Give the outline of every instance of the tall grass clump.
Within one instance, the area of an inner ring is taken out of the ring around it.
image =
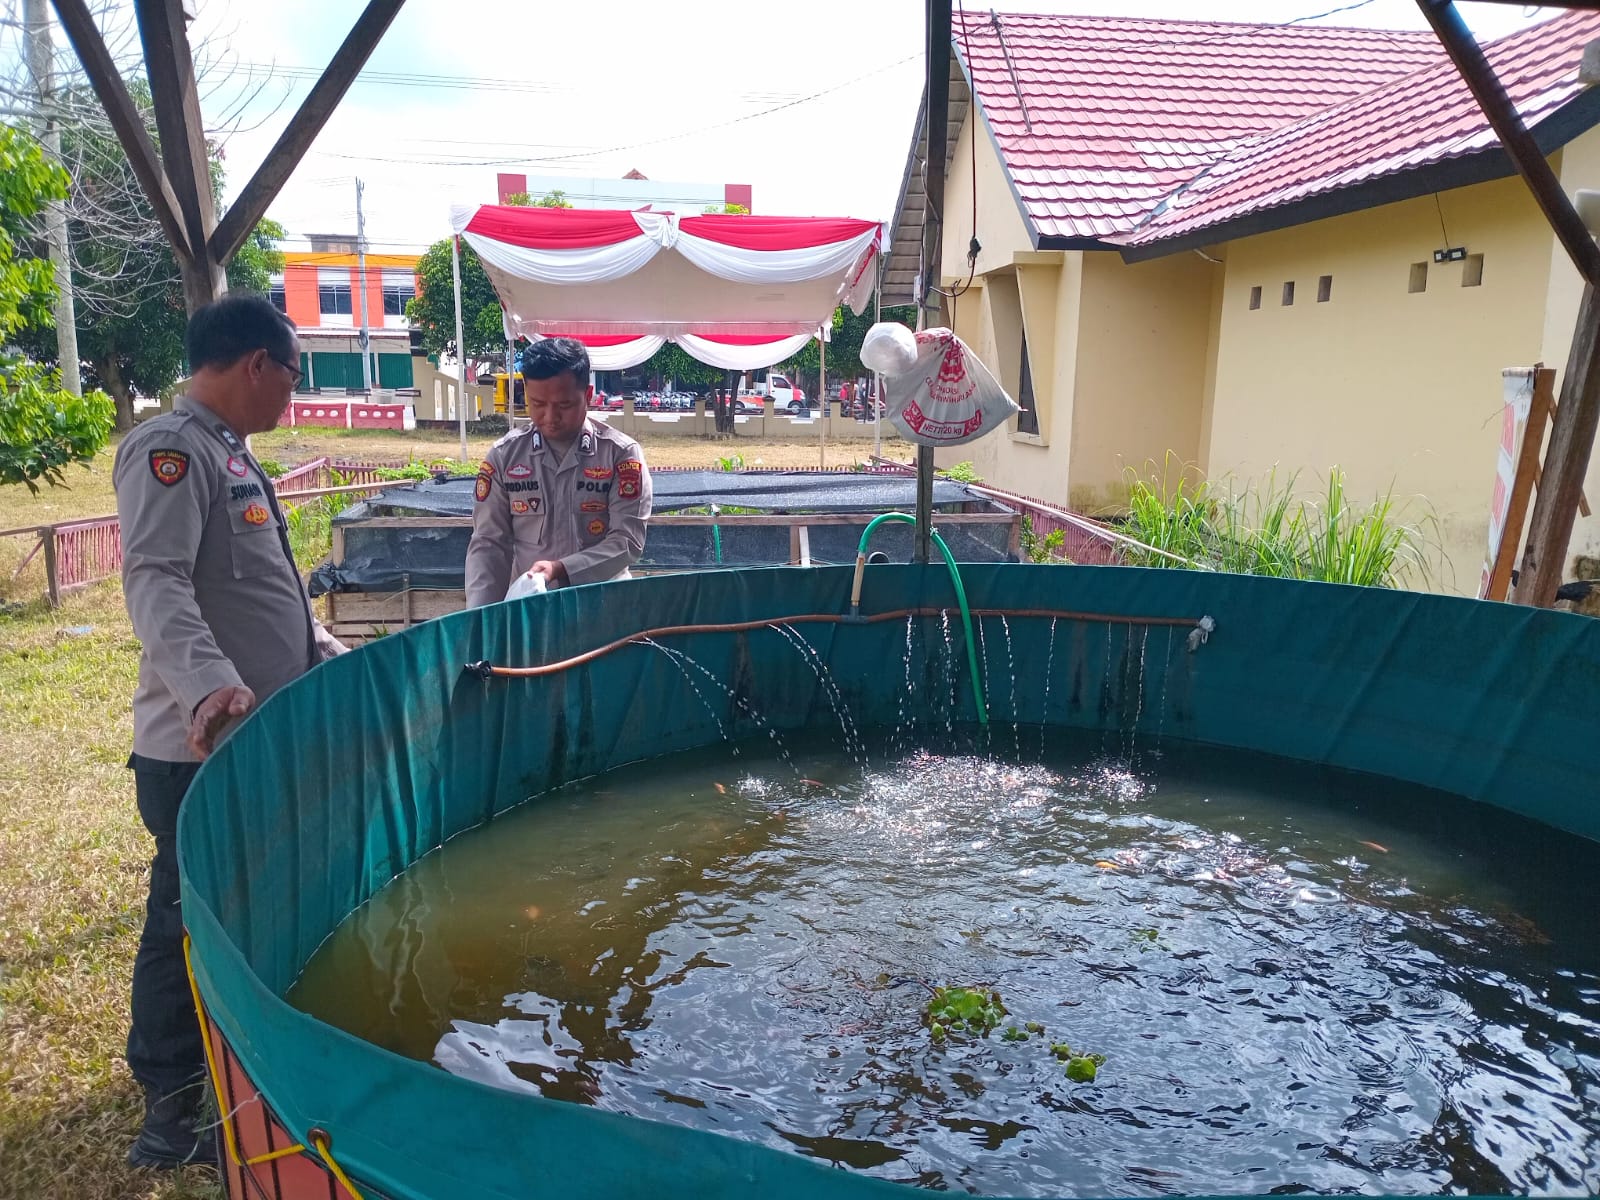
[[[1125,532],[1143,546],[1124,548],[1124,559],[1136,565],[1198,569],[1380,587],[1424,585],[1431,579],[1430,561],[1438,548],[1437,521],[1431,514],[1414,523],[1404,520],[1391,492],[1365,505],[1349,498],[1345,473],[1336,467],[1329,472],[1325,487],[1316,498],[1299,492],[1294,474],[1281,482],[1275,471],[1259,484],[1197,481],[1181,472],[1175,485],[1166,478],[1132,478]]]

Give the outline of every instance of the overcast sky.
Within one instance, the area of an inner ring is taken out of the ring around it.
[[[497,171],[571,176],[578,193],[589,179],[618,178],[632,167],[657,180],[752,183],[757,212],[889,217],[899,185],[921,88],[922,0],[805,0],[804,4],[664,5],[652,0],[608,0],[555,4],[508,0],[408,0],[368,65],[270,210],[292,235],[354,229],[354,178],[365,179],[368,238],[376,251],[417,252],[446,233],[451,203],[493,201]],[[225,144],[230,194],[248,180],[362,7],[356,0],[201,0],[193,34],[233,73],[205,99],[209,124],[240,100],[247,80],[260,87]],[[1346,0],[1013,0],[1013,10],[1283,22],[1351,4]],[[1370,0],[1317,20],[1316,24],[1425,29],[1413,0]],[[1481,40],[1553,15],[1553,9],[1470,3],[1460,8]]]

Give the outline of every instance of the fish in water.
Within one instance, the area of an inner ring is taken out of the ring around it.
[[[1388,849],[1384,846],[1373,841],[1361,840],[1359,844],[1374,850],[1384,853],[1389,853]]]
[[[725,795],[727,794],[727,789],[724,784],[715,781],[713,785],[718,794]]]

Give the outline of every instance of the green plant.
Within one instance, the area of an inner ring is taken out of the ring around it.
[[[1107,1060],[1103,1054],[1074,1051],[1072,1047],[1064,1042],[1051,1045],[1051,1052],[1057,1060],[1065,1063],[1065,1071],[1068,1079],[1074,1082],[1095,1082],[1099,1068]]]
[[[1140,566],[1214,569],[1226,572],[1394,588],[1416,575],[1423,583],[1430,577],[1429,559],[1437,543],[1436,521],[1430,514],[1417,523],[1403,522],[1391,492],[1366,505],[1350,502],[1344,474],[1337,466],[1330,471],[1320,501],[1299,494],[1293,474],[1281,482],[1274,471],[1259,486],[1196,482],[1183,470],[1173,485],[1165,473],[1160,479],[1133,478],[1130,485],[1126,532],[1142,546],[1124,547],[1125,560]]]
[[[23,253],[17,239],[50,202],[66,197],[70,180],[65,171],[46,157],[38,144],[19,130],[0,125],[0,484],[22,483],[36,494],[39,479],[56,486],[64,483],[60,469],[73,462],[88,463],[109,440],[115,413],[114,401],[100,391],[90,391],[79,397],[62,389],[57,371],[10,348],[14,339],[30,325],[40,330],[51,327],[56,290],[50,262]]]
[[[287,473],[288,468],[278,460],[267,458],[258,458],[257,461],[265,474],[270,478],[276,479]]]
[[[724,472],[735,472],[741,470],[745,467],[745,461],[742,455],[734,454],[730,456],[716,458],[717,470]]]
[[[1130,940],[1142,952],[1147,952],[1151,950],[1170,950],[1169,946],[1161,940],[1159,928],[1135,928],[1130,934]]]
[[[433,473],[428,466],[420,462],[412,461],[403,467],[397,468],[379,467],[373,471],[374,479],[382,481],[425,481],[431,478]]]
[[[1042,538],[1038,536],[1028,515],[1024,514],[1021,518],[1019,545],[1024,561],[1034,563],[1071,562],[1062,552],[1065,541],[1064,531],[1059,529],[1052,530]]]
[[[974,987],[936,987],[925,1008],[925,1016],[932,1039],[937,1042],[943,1041],[949,1032],[971,1033],[986,1037],[1008,1013],[998,992]]]
[[[982,479],[975,470],[974,465],[971,461],[963,461],[943,469],[939,473],[942,477],[956,482],[967,483],[980,483]]]
[[[332,519],[357,500],[348,493],[322,496],[285,510],[285,518],[290,545],[297,566],[303,571],[311,570],[332,551]],[[333,486],[343,486],[348,483],[348,478],[335,470],[331,475]]]

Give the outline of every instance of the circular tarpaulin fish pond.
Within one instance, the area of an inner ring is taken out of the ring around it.
[[[457,835],[613,768],[771,732],[831,738],[850,757],[844,708],[857,728],[904,726],[908,703],[956,729],[980,715],[963,674],[906,652],[914,636],[958,649],[962,637],[948,575],[940,568],[869,567],[859,620],[848,620],[850,572],[838,569],[714,572],[577,588],[446,617],[335,660],[273,697],[204,767],[180,814],[180,860],[195,974],[209,1020],[228,1123],[233,1194],[304,1195],[329,1195],[331,1162],[366,1196],[905,1196],[907,1187],[754,1141],[487,1085],[356,1038],[295,1008],[284,999],[329,935],[400,873]],[[1600,692],[1600,624],[1567,615],[1448,598],[1217,575],[1110,568],[971,566],[962,569],[985,664],[992,739],[1004,758],[1021,757],[1023,745],[1097,733],[1112,745],[1226,747],[1418,785],[1529,817],[1573,840],[1597,838],[1591,697]],[[585,661],[540,676],[483,679],[464,664],[548,665],[579,656]],[[1064,1175],[1057,1194],[1153,1190],[1154,1180],[1101,1189]]]

